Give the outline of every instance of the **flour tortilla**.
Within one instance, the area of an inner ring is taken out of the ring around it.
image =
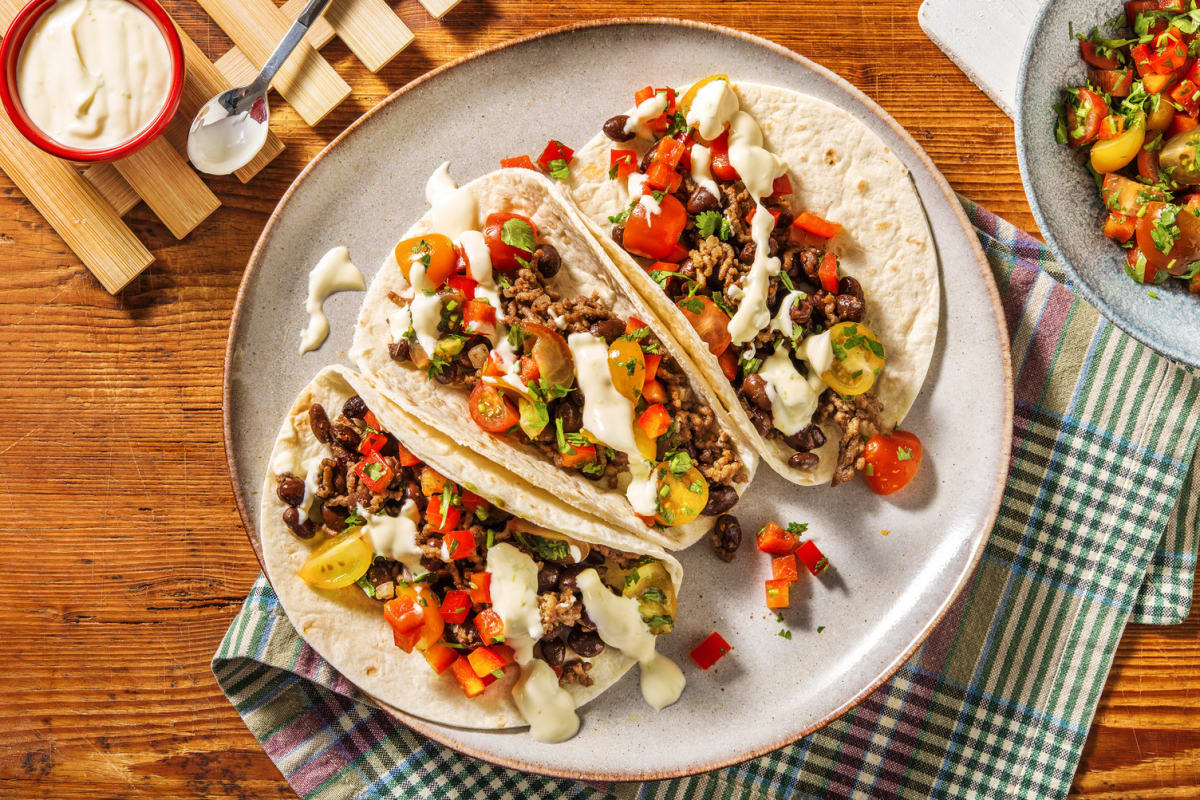
[[[883,423],[887,429],[899,424],[912,405],[922,385],[932,357],[938,327],[940,294],[937,256],[925,212],[907,169],[877,136],[841,108],[787,89],[731,80],[742,109],[754,117],[763,130],[765,147],[783,159],[795,191],[791,205],[844,225],[828,248],[840,258],[842,273],[856,278],[865,290],[867,312],[863,321],[883,342],[888,361],[872,391],[884,403]],[[716,360],[683,315],[635,258],[611,241],[609,216],[623,211],[630,203],[626,181],[608,179],[610,149],[637,149],[639,160],[651,143],[646,137],[618,145],[601,133],[575,154],[571,178],[572,195],[596,236],[626,276],[672,332],[743,432],[775,472],[800,486],[828,483],[836,467],[840,431],[836,426],[824,425],[828,443],[818,450],[820,465],[812,471],[797,470],[786,465],[794,450],[759,436]]]
[[[687,525],[663,529],[647,527],[634,513],[622,491],[606,491],[581,474],[553,466],[533,445],[515,444],[485,432],[471,421],[468,405],[469,392],[437,383],[411,364],[400,364],[389,357],[388,346],[391,339],[387,318],[399,307],[388,297],[409,287],[392,253],[372,281],[362,306],[350,354],[361,372],[368,375],[412,415],[578,509],[588,512],[671,550],[687,547],[711,530],[715,517],[701,517]],[[692,386],[701,401],[712,408],[722,428],[728,432],[751,479],[758,460],[754,450],[706,381],[697,378],[664,324],[657,319],[590,234],[585,223],[557,186],[536,172],[525,169],[505,169],[482,176],[463,187],[477,197],[480,216],[511,211],[530,217],[538,228],[540,241],[549,241],[562,256],[561,270],[546,283],[566,297],[596,294],[620,317],[635,316],[647,322],[664,347],[690,375]],[[428,213],[400,238],[405,239],[432,231]],[[750,480],[734,486],[740,495]]]
[[[500,680],[476,698],[467,698],[449,671],[437,676],[419,652],[406,653],[394,645],[392,631],[383,614],[381,603],[367,597],[356,585],[339,590],[315,590],[296,575],[299,569],[321,538],[303,542],[291,534],[281,519],[286,506],[276,495],[276,476],[283,471],[301,475],[301,462],[317,454],[328,455],[328,447],[318,442],[309,427],[308,409],[318,402],[335,418],[347,398],[359,394],[384,426],[413,453],[453,481],[519,517],[583,541],[656,558],[664,563],[678,590],[682,577],[679,563],[652,545],[576,512],[559,501],[405,414],[373,387],[368,380],[346,368],[331,366],[321,371],[299,395],[279,431],[263,486],[260,521],[263,556],[270,580],[290,621],[303,638],[342,674],[382,704],[436,722],[470,728],[499,729],[526,725],[510,697],[515,674]],[[577,706],[589,702],[624,675],[634,661],[610,647],[592,661],[593,686],[568,685]]]

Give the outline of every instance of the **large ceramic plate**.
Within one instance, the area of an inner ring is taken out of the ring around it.
[[[766,41],[711,26],[650,20],[586,25],[541,35],[455,63],[406,87],[346,132],[299,177],[274,214],[250,260],[231,327],[225,379],[226,440],[234,487],[251,540],[255,545],[260,482],[274,434],[295,393],[325,364],[344,360],[361,294],[337,294],[326,305],[334,331],[322,350],[300,357],[296,352],[304,315],[305,273],[329,247],[344,244],[369,277],[403,231],[425,210],[424,179],[446,158],[460,182],[494,168],[501,157],[534,151],[551,135],[572,144],[585,142],[613,109],[625,108],[634,89],[648,83],[681,83],[719,71],[741,79],[790,87],[838,104],[879,134],[909,167],[927,210],[942,264],[942,316],[938,345],[926,385],[906,422],[925,442],[926,459],[916,483],[894,500],[879,499],[859,483],[836,490],[795,488],[764,469],[737,510],[748,537],[768,519],[805,520],[834,566],[820,579],[801,579],[782,624],[764,609],[763,583],[770,562],[747,541],[732,565],[717,560],[705,541],[681,555],[686,573],[678,627],[661,648],[684,667],[689,684],[679,704],[657,714],[640,699],[636,670],[584,711],[581,733],[562,745],[539,744],[521,730],[503,733],[462,730],[404,716],[404,722],[442,743],[492,762],[547,774],[609,780],[649,779],[699,772],[747,759],[791,742],[842,714],[890,676],[926,636],[970,576],[994,519],[1009,459],[1011,390],[1007,341],[996,289],[982,253],[952,192],[911,138],[867,98],[830,72]],[[725,634],[736,650],[707,673],[694,668],[686,653],[713,629]]]
[[[1103,236],[1102,225],[1108,213],[1082,157],[1054,140],[1055,106],[1065,88],[1082,85],[1087,67],[1079,56],[1078,43],[1067,35],[1072,23],[1075,31],[1087,31],[1124,10],[1118,0],[1053,0],[1045,4],[1027,42],[1019,80],[1016,131],[1019,162],[1026,191],[1038,226],[1055,255],[1082,295],[1117,326],[1156,351],[1181,362],[1200,367],[1200,299],[1176,279],[1157,287],[1137,284],[1125,274],[1125,251]]]

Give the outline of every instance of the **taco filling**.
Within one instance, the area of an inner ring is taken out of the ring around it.
[[[424,370],[428,378],[469,392],[470,422],[490,434],[533,449],[561,470],[580,473],[608,490],[624,491],[635,512],[647,525],[678,526],[728,511],[739,499],[734,484],[748,480],[748,473],[730,436],[722,430],[710,406],[697,396],[682,368],[643,321],[617,316],[598,295],[564,296],[551,285],[563,264],[556,247],[541,239],[532,219],[510,212],[487,213],[482,231],[466,228],[454,240],[436,232],[400,241],[393,254],[411,287],[388,295],[396,309],[388,315],[391,359]],[[435,216],[457,192],[452,186],[441,193],[431,189]]]
[[[699,81],[677,100],[673,89],[645,88],[637,93],[635,113],[610,118],[602,129],[611,141],[609,179],[627,182],[631,205],[609,219],[611,238],[638,261],[707,344],[758,433],[794,451],[786,463],[799,471],[816,469],[826,437],[819,424],[834,423],[842,430],[833,485],[850,480],[866,465],[862,456],[865,443],[882,430],[883,406],[870,391],[886,361],[882,343],[862,322],[868,300],[856,278],[839,275],[838,257],[827,248],[841,226],[791,206],[793,188],[785,163],[763,147],[763,134],[756,120],[743,110],[725,75]]]
[[[304,540],[323,539],[299,569],[299,577],[316,589],[333,590],[357,586],[376,601],[393,631],[395,645],[408,653],[421,652],[434,673],[456,680],[467,697],[476,697],[519,667],[520,677],[513,686],[513,699],[537,738],[552,742],[571,737],[579,725],[572,699],[562,688],[574,683],[590,687],[592,661],[611,645],[654,673],[645,696],[658,709],[678,699],[683,679],[654,652],[654,637],[674,630],[676,588],[663,561],[569,538],[513,516],[425,465],[379,423],[360,396],[350,397],[334,419],[316,402],[309,407],[308,421],[313,435],[329,452],[305,459],[299,473],[277,473],[276,494],[286,506],[281,518],[293,535]],[[612,635],[615,626],[637,640],[638,651]]]

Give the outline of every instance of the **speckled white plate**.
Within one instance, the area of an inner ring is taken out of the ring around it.
[[[728,29],[661,19],[589,24],[539,35],[452,64],[410,84],[349,129],[306,169],[284,197],[253,253],[234,312],[226,361],[224,407],[228,457],[237,501],[254,547],[260,482],[275,431],[294,396],[321,366],[345,359],[361,294],[337,294],[326,305],[334,331],[322,349],[298,357],[307,271],[329,247],[344,244],[369,278],[402,232],[425,210],[424,179],[446,158],[460,182],[495,168],[501,157],[538,151],[549,136],[580,145],[642,85],[682,84],[711,73],[793,88],[844,107],[884,139],[908,166],[928,213],[941,260],[943,296],[938,345],[925,387],[904,426],[921,434],[926,458],[916,482],[894,499],[878,498],[860,482],[837,490],[796,488],[763,469],[737,510],[747,539],[767,520],[803,520],[834,566],[819,579],[802,575],[782,624],[765,611],[763,582],[770,574],[769,560],[746,540],[734,564],[717,561],[705,541],[680,556],[686,573],[677,630],[661,648],[683,666],[689,684],[679,704],[657,714],[639,696],[636,670],[582,711],[582,731],[568,743],[545,746],[522,730],[499,733],[457,729],[402,715],[404,722],[442,743],[492,762],[546,774],[597,780],[643,780],[691,774],[738,762],[792,742],[845,712],[893,674],[935,625],[970,576],[994,520],[1007,469],[1013,408],[1008,346],[998,295],[982,252],[950,188],[915,142],[873,102],[835,75],[781,47]],[[726,636],[735,650],[707,673],[696,669],[686,654],[714,629]]]

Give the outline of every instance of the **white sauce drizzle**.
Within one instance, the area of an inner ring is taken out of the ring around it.
[[[513,701],[524,718],[530,725],[530,734],[539,741],[554,743],[568,739],[578,731],[579,721],[572,696],[559,686],[557,677],[545,662],[532,656],[532,646],[544,634],[537,603],[538,568],[529,555],[506,542],[494,546],[487,552],[487,567],[492,576],[490,587],[493,608],[503,621],[505,642],[514,649],[517,663],[521,666],[522,673],[512,690]]]
[[[501,305],[499,291],[494,281],[490,252],[482,233],[476,230],[468,230],[460,234],[459,241],[469,263],[471,276],[478,284],[475,291],[476,299],[486,299],[500,314]],[[498,335],[502,325],[498,319],[497,324]]]
[[[699,143],[694,143],[691,148],[690,154],[691,158],[691,176],[698,185],[708,191],[715,198],[720,202],[722,195],[717,184],[711,175],[710,167],[711,159],[711,149]]]
[[[820,376],[831,368],[833,358],[829,335],[828,331],[818,335],[808,337],[801,345],[799,354],[808,365],[808,377],[802,376],[795,368],[789,356],[790,341],[780,341],[773,353],[765,362],[760,374],[767,383],[767,393],[772,403],[773,422],[776,428],[786,435],[793,435],[810,425],[825,383]]]
[[[653,215],[661,212],[661,204],[649,193],[645,193],[645,188],[647,177],[644,173],[634,172],[628,176],[627,181],[628,190],[631,197],[638,198],[639,204],[643,206],[649,214]]]
[[[427,571],[421,564],[422,552],[416,541],[420,520],[420,513],[414,501],[406,500],[401,508],[399,516],[393,517],[385,514],[377,515],[366,514],[360,506],[357,513],[367,520],[364,531],[372,545],[375,553],[405,564],[414,576]]]
[[[641,688],[644,699],[658,711],[678,701],[686,683],[682,671],[668,658],[655,652],[655,637],[642,619],[636,599],[616,596],[601,581],[595,569],[586,569],[578,575],[577,581],[588,616],[595,623],[598,634],[605,643],[639,662],[641,673]]]
[[[646,121],[653,119],[663,114],[667,107],[668,103],[665,93],[656,92],[653,96],[641,102],[636,108],[633,114],[629,116],[624,129],[626,134],[635,133],[639,126],[643,126]]]
[[[320,464],[323,460],[323,456],[317,455],[304,460],[301,464],[301,470],[304,475],[305,486],[303,499],[298,508],[301,513],[301,520],[305,519],[309,515],[318,487],[318,473]]]
[[[329,322],[323,311],[323,303],[328,296],[339,291],[360,291],[365,289],[365,279],[356,266],[350,261],[347,247],[341,246],[330,249],[309,273],[307,298],[305,305],[309,320],[301,341],[299,350],[300,354],[316,349],[324,342],[329,332]]]
[[[779,332],[790,340],[793,336],[794,326],[790,314],[793,303],[798,298],[806,298],[808,294],[794,289],[784,297],[776,315],[770,326],[770,330]]]
[[[686,115],[685,119],[689,126],[696,126],[700,136],[709,142],[719,137],[724,126],[739,108],[739,101],[726,80],[716,80],[706,84],[698,90]]]
[[[656,511],[657,482],[653,476],[654,464],[646,460],[638,451],[633,429],[633,406],[630,400],[619,393],[614,387],[608,365],[608,346],[603,340],[589,333],[572,333],[568,338],[568,345],[574,359],[578,384],[584,397],[583,426],[596,440],[628,455],[632,478],[625,495],[636,513],[652,517]]]
[[[478,223],[478,212],[477,203],[474,196],[470,191],[459,188],[449,174],[449,160],[437,168],[428,179],[425,190],[426,198],[432,207],[431,216],[433,231],[455,240],[464,232],[475,228]]]
[[[434,354],[438,338],[438,324],[440,323],[443,298],[433,290],[432,284],[426,279],[424,266],[418,262],[414,262],[410,269],[410,276],[414,292],[410,307],[412,327],[417,337],[417,341],[429,357]]]

